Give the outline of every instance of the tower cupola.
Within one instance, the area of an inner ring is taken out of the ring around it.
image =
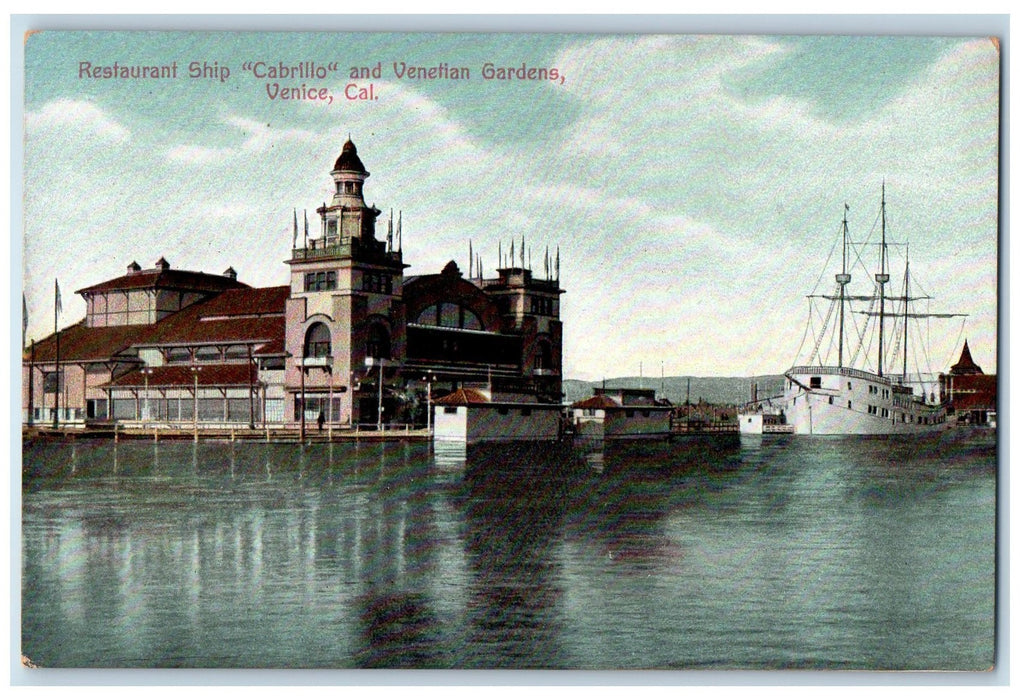
[[[366,204],[363,195],[363,183],[370,175],[358,155],[356,145],[348,138],[335,162],[331,175],[335,185],[335,191],[329,203],[316,210],[322,218],[322,245],[326,247],[337,245],[349,245],[354,238],[363,241],[374,240],[376,218],[382,212]]]
[[[333,206],[350,206],[363,207],[365,203],[363,197],[363,184],[370,174],[365,168],[357,153],[357,148],[349,138],[343,145],[341,153],[337,159],[331,174],[335,183],[335,191],[332,202]]]

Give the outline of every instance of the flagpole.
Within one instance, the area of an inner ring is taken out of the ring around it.
[[[28,423],[30,426],[34,424],[34,381],[35,359],[35,341],[33,337],[31,342],[30,361],[30,367],[28,387],[29,392],[28,403]]]
[[[55,406],[53,425],[54,429],[58,428],[60,403],[59,404],[60,390],[60,334],[58,324],[58,318],[61,306],[59,283],[55,278],[54,324],[55,338],[56,346],[56,359]]]

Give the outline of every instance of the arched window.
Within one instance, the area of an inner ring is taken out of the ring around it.
[[[306,333],[304,348],[304,357],[329,357],[332,355],[331,344],[331,337],[329,329],[323,322],[316,322],[309,327]]]
[[[388,331],[382,323],[373,323],[369,329],[368,339],[366,351],[367,356],[379,359],[389,359],[391,351],[390,346],[390,336]]]
[[[553,359],[551,343],[545,340],[537,342],[534,359],[534,366],[536,370],[544,370],[553,369]]]
[[[469,309],[455,303],[443,302],[426,308],[418,316],[415,322],[420,325],[435,326],[451,328],[461,328],[469,330],[484,330],[483,324],[477,315]]]

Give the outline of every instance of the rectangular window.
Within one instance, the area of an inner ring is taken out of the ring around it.
[[[531,313],[538,315],[542,315],[551,316],[553,313],[553,299],[542,297],[531,297]]]
[[[456,414],[458,411],[458,407],[454,406],[444,406],[443,409],[444,414]]]
[[[810,383],[810,388],[814,389],[821,388],[821,376],[810,377],[809,385]]]
[[[43,372],[43,393],[54,393],[58,391],[63,391],[64,385],[64,373],[62,369],[59,374],[59,381],[57,372]]]
[[[171,348],[165,351],[165,355],[167,363],[185,363],[191,361],[191,352],[186,348]]]
[[[276,398],[271,399],[268,397],[265,401],[265,420],[268,422],[282,422],[284,419],[284,400]]]
[[[112,403],[112,418],[119,420],[132,420],[136,419],[136,408],[134,399],[115,399]]]
[[[222,355],[219,349],[215,347],[200,347],[195,352],[195,360],[199,362],[212,362],[221,360]]]
[[[378,293],[392,294],[392,276],[378,273],[364,272],[362,275],[362,290]]]
[[[333,290],[337,288],[337,273],[334,269],[330,271],[311,272],[304,274],[304,291],[309,292]]]
[[[241,345],[234,345],[226,348],[224,354],[224,359],[247,359],[248,355],[248,347]]]

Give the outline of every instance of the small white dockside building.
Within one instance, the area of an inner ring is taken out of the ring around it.
[[[557,404],[530,402],[514,396],[493,396],[492,392],[486,389],[461,388],[434,401],[434,437],[436,441],[451,441],[468,443],[526,441],[555,441],[560,435],[562,407]]]

